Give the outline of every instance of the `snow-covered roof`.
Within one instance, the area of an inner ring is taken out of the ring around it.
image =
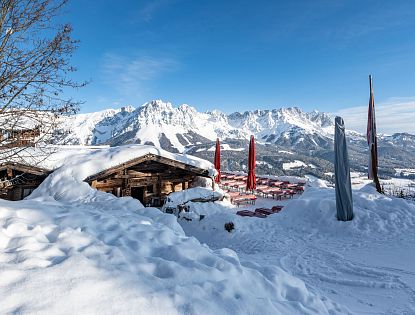
[[[18,163],[37,167],[49,170],[55,170],[63,166],[72,165],[73,169],[81,168],[85,161],[90,161],[90,168],[77,173],[85,178],[107,169],[147,155],[159,156],[201,169],[207,170],[209,176],[214,176],[217,172],[211,162],[190,155],[173,153],[148,145],[131,144],[116,147],[102,146],[51,146],[47,148],[28,148],[21,152],[21,148],[18,148],[19,152],[15,157],[9,149],[3,160],[9,162]]]
[[[23,164],[22,163],[14,162],[6,161],[8,162],[4,162],[0,163],[0,170],[3,170],[9,168],[20,170],[24,171],[25,172],[37,174],[44,174],[48,172],[49,170],[36,166]]]
[[[42,184],[39,188],[39,192],[34,191],[34,196],[41,194],[52,194],[54,197],[64,195],[69,199],[81,197],[83,191],[87,196],[91,193],[89,185],[82,181],[105,170],[115,167],[144,156],[149,155],[153,155],[177,161],[190,166],[201,169],[206,170],[209,176],[214,176],[217,172],[211,162],[189,155],[171,153],[159,148],[147,145],[139,145],[135,144],[115,147],[108,147],[89,149],[86,147],[79,147],[75,149],[70,146],[66,147],[61,147],[37,165],[42,167],[54,170]],[[84,184],[88,186],[88,188]]]
[[[198,176],[211,177],[214,173],[207,168],[201,167],[199,163],[189,163],[189,160],[185,161],[183,160],[181,161],[176,158],[168,158],[162,155],[151,153],[146,153],[130,160],[126,161],[114,166],[87,177],[84,181],[90,182],[94,180],[114,174],[120,171],[133,166],[146,162],[152,161],[164,164],[166,168],[169,165],[179,169],[183,169],[189,171]]]

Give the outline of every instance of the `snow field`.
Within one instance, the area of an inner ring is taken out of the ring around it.
[[[0,200],[0,313],[11,314],[47,313],[52,314],[129,314],[134,313],[149,314],[340,314],[345,310],[324,297],[309,291],[302,281],[271,265],[266,267],[253,263],[242,263],[235,251],[224,248],[211,249],[194,238],[186,236],[175,216],[163,213],[154,208],[145,208],[136,200],[129,197],[119,198],[93,189],[81,181],[86,177],[138,154],[138,147],[132,146],[85,152],[67,158],[57,170],[47,178],[28,200],[13,202]]]
[[[285,170],[289,170],[295,168],[305,167],[307,166],[304,162],[297,160],[293,161],[295,162],[291,162],[283,163],[283,169]]]
[[[55,201],[33,200],[16,203],[1,201],[1,215],[0,294],[3,298],[0,308],[1,313],[25,313],[40,312],[69,314],[74,313],[102,313],[107,314],[139,312],[157,314],[239,314],[243,313],[258,314],[284,314],[301,312],[305,314],[329,313],[327,305],[307,290],[303,283],[277,268],[250,268],[242,266],[238,257],[232,250],[224,249],[213,251],[202,245],[194,238],[186,237],[174,216],[161,213],[158,209],[144,208],[132,198],[117,199],[113,197],[101,202],[97,201],[81,204],[63,204]]]
[[[257,265],[263,268],[278,267],[302,280],[310,291],[348,307],[341,312],[357,314],[411,314],[415,312],[415,268],[413,264],[415,257],[414,247],[415,241],[415,203],[378,194],[371,185],[353,191],[355,218],[349,222],[338,222],[336,216],[334,189],[325,187],[314,182],[315,187],[308,187],[301,197],[285,202],[283,210],[264,219],[236,216],[228,205],[217,206],[212,215],[208,215],[201,221],[178,220],[188,236],[192,235],[213,248],[228,247],[235,251],[245,265]],[[224,230],[223,224],[230,221],[234,222],[235,228],[230,234]],[[270,199],[258,200],[254,208],[263,206],[270,207]],[[205,205],[194,204],[195,212],[204,212],[208,211]]]

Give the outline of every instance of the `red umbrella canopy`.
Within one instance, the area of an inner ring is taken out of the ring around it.
[[[216,184],[217,183],[220,183],[221,176],[220,165],[220,145],[219,138],[217,138],[216,142],[216,146],[214,158],[214,166],[218,173],[215,179]]]
[[[256,151],[254,139],[254,138],[253,134],[250,139],[249,149],[248,162],[248,174],[246,190],[252,190],[256,188],[256,178],[255,174],[256,160]]]

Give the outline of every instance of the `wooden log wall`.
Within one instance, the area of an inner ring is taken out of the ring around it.
[[[166,197],[168,195],[172,192],[181,191],[188,188],[190,182],[196,177],[190,175],[177,177],[170,175],[166,176],[150,174],[127,172],[127,174],[118,174],[110,178],[103,180],[96,180],[92,181],[91,186],[101,191],[111,193],[119,197],[122,196],[131,196],[131,189],[137,187],[144,187],[144,204],[149,204],[153,201],[158,201],[158,203],[162,203]]]
[[[161,205],[166,197],[172,192],[180,191],[189,188],[189,184],[198,176],[204,176],[207,171],[169,159],[150,154],[127,162],[101,172],[89,177],[85,180],[94,188],[111,193],[117,196],[131,196],[140,200],[144,205],[151,204],[156,204]]]

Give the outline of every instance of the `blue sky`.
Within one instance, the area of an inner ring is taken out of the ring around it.
[[[72,0],[61,20],[70,22],[74,28],[74,34],[81,42],[72,62],[78,67],[77,78],[91,80],[89,86],[74,93],[75,97],[85,101],[81,112],[86,112],[125,105],[137,106],[151,99],[162,99],[176,104],[187,103],[202,111],[216,108],[225,112],[242,111],[257,108],[273,108],[285,106],[298,106],[306,110],[317,109],[321,111],[336,112],[366,105],[368,100],[368,73],[374,75],[375,99],[378,104],[390,104],[395,99],[414,101],[415,71],[415,1],[328,0],[258,1],[202,1],[194,0],[112,1],[108,0],[94,1]]]

